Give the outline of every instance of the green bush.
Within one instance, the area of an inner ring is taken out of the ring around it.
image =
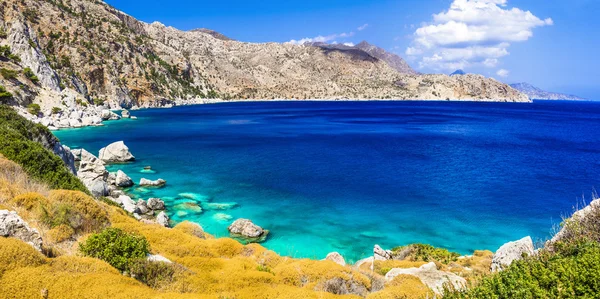
[[[105,105],[104,104],[105,101],[103,99],[95,98],[93,100],[94,105],[99,106]]]
[[[39,82],[39,78],[35,75],[31,69],[31,68],[28,67],[23,70],[24,75],[32,82],[35,84],[36,84]]]
[[[600,244],[586,240],[576,243],[557,245],[558,250],[554,252],[543,251],[537,256],[514,262],[507,270],[484,278],[474,287],[466,291],[459,291],[447,290],[444,299],[465,298],[473,299],[478,298],[566,298],[598,298],[600,290]]]
[[[107,228],[100,233],[90,236],[84,243],[80,244],[79,249],[84,255],[100,259],[108,263],[114,267],[125,272],[134,261],[145,258],[149,252],[149,243],[143,236],[139,236],[127,233],[117,228]]]
[[[62,110],[62,109],[58,107],[53,107],[52,110],[52,114],[57,114],[63,111]]]
[[[32,103],[27,106],[28,112],[33,115],[37,115],[36,116],[41,112],[41,106],[40,108],[39,104]]]
[[[13,97],[12,93],[8,92],[4,86],[0,86],[0,101],[5,101],[12,98]]]
[[[427,262],[436,261],[445,264],[456,261],[460,255],[460,254],[453,252],[447,250],[442,248],[437,248],[430,245],[424,244],[411,244],[411,245],[393,248],[392,251],[395,254],[399,254],[404,255],[399,258],[404,259],[408,258],[414,261],[422,261]]]
[[[52,152],[48,150],[54,143],[58,141],[46,127],[29,121],[17,114],[15,110],[5,105],[0,105],[0,154],[22,166],[26,173],[33,178],[47,184],[50,188],[57,189],[77,190],[89,194],[89,192],[82,182],[69,171],[62,160]]]
[[[9,80],[14,79],[18,76],[18,71],[4,68],[2,68],[0,69],[0,73],[5,79]]]

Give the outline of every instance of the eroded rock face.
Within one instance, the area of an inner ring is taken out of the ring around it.
[[[395,268],[389,271],[385,276],[386,280],[390,281],[399,275],[411,275],[417,277],[437,294],[442,296],[444,288],[443,287],[445,283],[449,283],[453,285],[455,289],[459,290],[464,289],[467,283],[465,279],[453,273],[438,270],[436,264],[432,262],[417,268],[411,268],[405,269],[399,268]]]
[[[107,163],[115,163],[128,162],[136,159],[130,152],[129,148],[125,145],[123,141],[119,141],[109,145],[106,147],[101,149],[98,158]]]
[[[133,180],[122,171],[120,170],[118,170],[116,174],[115,180],[115,184],[119,187],[130,187],[134,185],[134,184]]]
[[[530,256],[535,254],[535,249],[531,237],[528,236],[520,240],[512,242],[507,243],[501,246],[496,252],[493,257],[492,262],[491,271],[494,272],[502,271],[512,264],[513,261],[522,259],[525,256]]]
[[[244,237],[251,238],[257,238],[263,235],[265,232],[261,227],[256,225],[251,221],[247,219],[238,219],[231,224],[228,228],[229,232],[233,234],[240,235]]]
[[[109,191],[107,180],[109,174],[105,167],[104,162],[99,159],[95,156],[84,149],[82,149],[79,157],[80,161],[79,168],[77,172],[77,176],[91,192],[94,197],[99,197],[108,195]]]
[[[374,254],[374,259],[377,260],[383,261],[392,259],[392,253],[391,251],[382,249],[379,245],[375,245],[374,248],[373,252]]]
[[[327,255],[325,259],[326,260],[332,261],[342,266],[345,266],[346,264],[344,257],[339,253],[337,252],[332,252]]]
[[[6,210],[0,210],[0,236],[5,237],[10,237],[18,239],[23,241],[33,246],[36,250],[41,251],[43,242],[41,237],[39,233],[36,229],[30,228],[28,224],[20,217],[19,217],[17,213]]]

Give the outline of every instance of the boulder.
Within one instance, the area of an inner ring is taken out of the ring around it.
[[[528,236],[520,240],[512,242],[507,243],[501,246],[496,252],[493,256],[492,260],[491,271],[494,272],[502,271],[512,264],[513,261],[522,259],[524,255],[525,256],[530,256],[535,254],[535,249],[531,237]]]
[[[15,212],[6,210],[0,210],[0,236],[5,237],[10,237],[18,239],[23,241],[27,243],[36,249],[36,250],[41,251],[43,242],[41,237],[39,233],[36,229],[30,228],[28,224]]]
[[[145,201],[140,199],[136,204],[135,207],[134,213],[141,215],[152,215],[153,213],[153,211],[148,207],[146,202]]]
[[[247,219],[238,219],[231,224],[228,229],[231,234],[238,235],[249,238],[257,238],[263,235],[265,232],[261,227],[256,225],[251,221]]]
[[[127,110],[122,110],[121,115],[122,118],[130,118],[131,116],[129,111]]]
[[[160,225],[165,227],[169,227],[169,218],[164,211],[158,214],[156,218],[156,222]]]
[[[374,255],[374,259],[377,260],[383,261],[392,259],[392,253],[391,251],[382,249],[379,245],[375,245],[373,251]]]
[[[107,163],[111,163],[128,162],[136,159],[130,152],[129,148],[125,145],[123,141],[119,141],[111,144],[106,147],[101,149],[98,158]]]
[[[136,209],[136,204],[130,197],[125,195],[122,195],[118,197],[116,201],[123,207],[123,209],[130,213],[134,213]]]
[[[149,198],[147,202],[147,206],[152,210],[164,210],[165,208],[165,202],[158,198]]]
[[[103,162],[93,155],[84,149],[81,149],[79,157],[80,162],[79,164],[79,168],[77,172],[77,176],[91,192],[94,197],[99,197],[108,195],[108,187],[107,180],[109,174],[105,167]]]
[[[101,111],[100,116],[102,120],[109,120],[111,117],[112,112],[110,110],[106,109],[105,109]]]
[[[346,263],[344,258],[340,253],[336,252],[332,252],[327,255],[325,259],[326,260],[332,261],[342,266],[346,266]]]
[[[118,170],[116,174],[115,182],[116,186],[121,187],[130,187],[134,185],[134,184],[133,180],[122,171],[120,170]]]
[[[154,181],[143,178],[140,181],[139,185],[142,186],[158,187],[163,186],[166,184],[166,181],[162,179],[154,180]]]
[[[161,262],[170,264],[173,262],[168,259],[160,255],[154,255],[148,254],[147,259],[147,261],[154,262]]]
[[[453,273],[438,270],[435,263],[431,262],[418,268],[409,268],[405,269],[401,268],[392,268],[385,276],[386,280],[389,281],[393,280],[397,275],[411,275],[417,277],[438,295],[443,295],[444,284],[448,283],[452,285],[456,290],[460,290],[464,289],[467,283],[465,279]]]

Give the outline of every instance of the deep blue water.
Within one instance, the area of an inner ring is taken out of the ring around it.
[[[265,246],[282,254],[298,257],[323,258],[328,252],[339,251],[352,261],[370,255],[374,244],[390,247],[418,242],[444,247],[465,254],[477,249],[495,250],[503,243],[529,235],[538,240],[549,238],[552,226],[600,185],[600,104],[587,102],[537,102],[529,104],[427,102],[264,102],[260,103],[233,103],[132,111],[140,119],[109,122],[104,127],[66,130],[54,133],[66,144],[73,147],[83,147],[95,153],[102,147],[114,141],[124,140],[137,159],[135,163],[113,166],[111,170],[122,169],[136,181],[142,177],[167,179],[169,185],[162,189],[135,188],[131,191],[140,198],[159,197],[165,199],[173,221],[191,220],[199,223],[209,232],[218,236],[227,236],[226,228],[235,218],[248,218],[272,232]],[[184,202],[196,202],[203,208],[202,212],[190,208]],[[150,164],[156,173],[141,173],[142,168]]]

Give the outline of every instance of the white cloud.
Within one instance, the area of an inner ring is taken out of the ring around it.
[[[554,24],[551,18],[543,20],[537,17],[528,11],[524,11],[518,8],[507,8],[507,0],[454,0],[448,10],[434,15],[432,23],[424,24],[414,32],[412,44],[405,52],[408,56],[421,56],[420,67],[438,70],[450,70],[472,66],[482,66],[492,68],[498,65],[499,59],[510,54],[508,50],[512,42],[521,42],[526,41],[533,36],[532,30],[537,27],[548,26]]]
[[[362,31],[369,27],[369,24],[365,24],[357,28],[358,31]]]
[[[354,43],[350,42],[346,42],[348,43],[344,43],[342,44],[349,47],[353,47],[354,45]]]
[[[308,43],[320,42],[323,43],[328,43],[340,38],[348,38],[354,36],[355,32],[348,32],[350,33],[330,34],[332,35],[322,36],[321,35],[311,38],[305,38],[298,40],[290,40],[288,43],[292,44],[301,45]]]
[[[501,69],[496,72],[496,73],[499,77],[503,77],[504,78],[509,76],[510,72],[508,70],[504,69]]]

